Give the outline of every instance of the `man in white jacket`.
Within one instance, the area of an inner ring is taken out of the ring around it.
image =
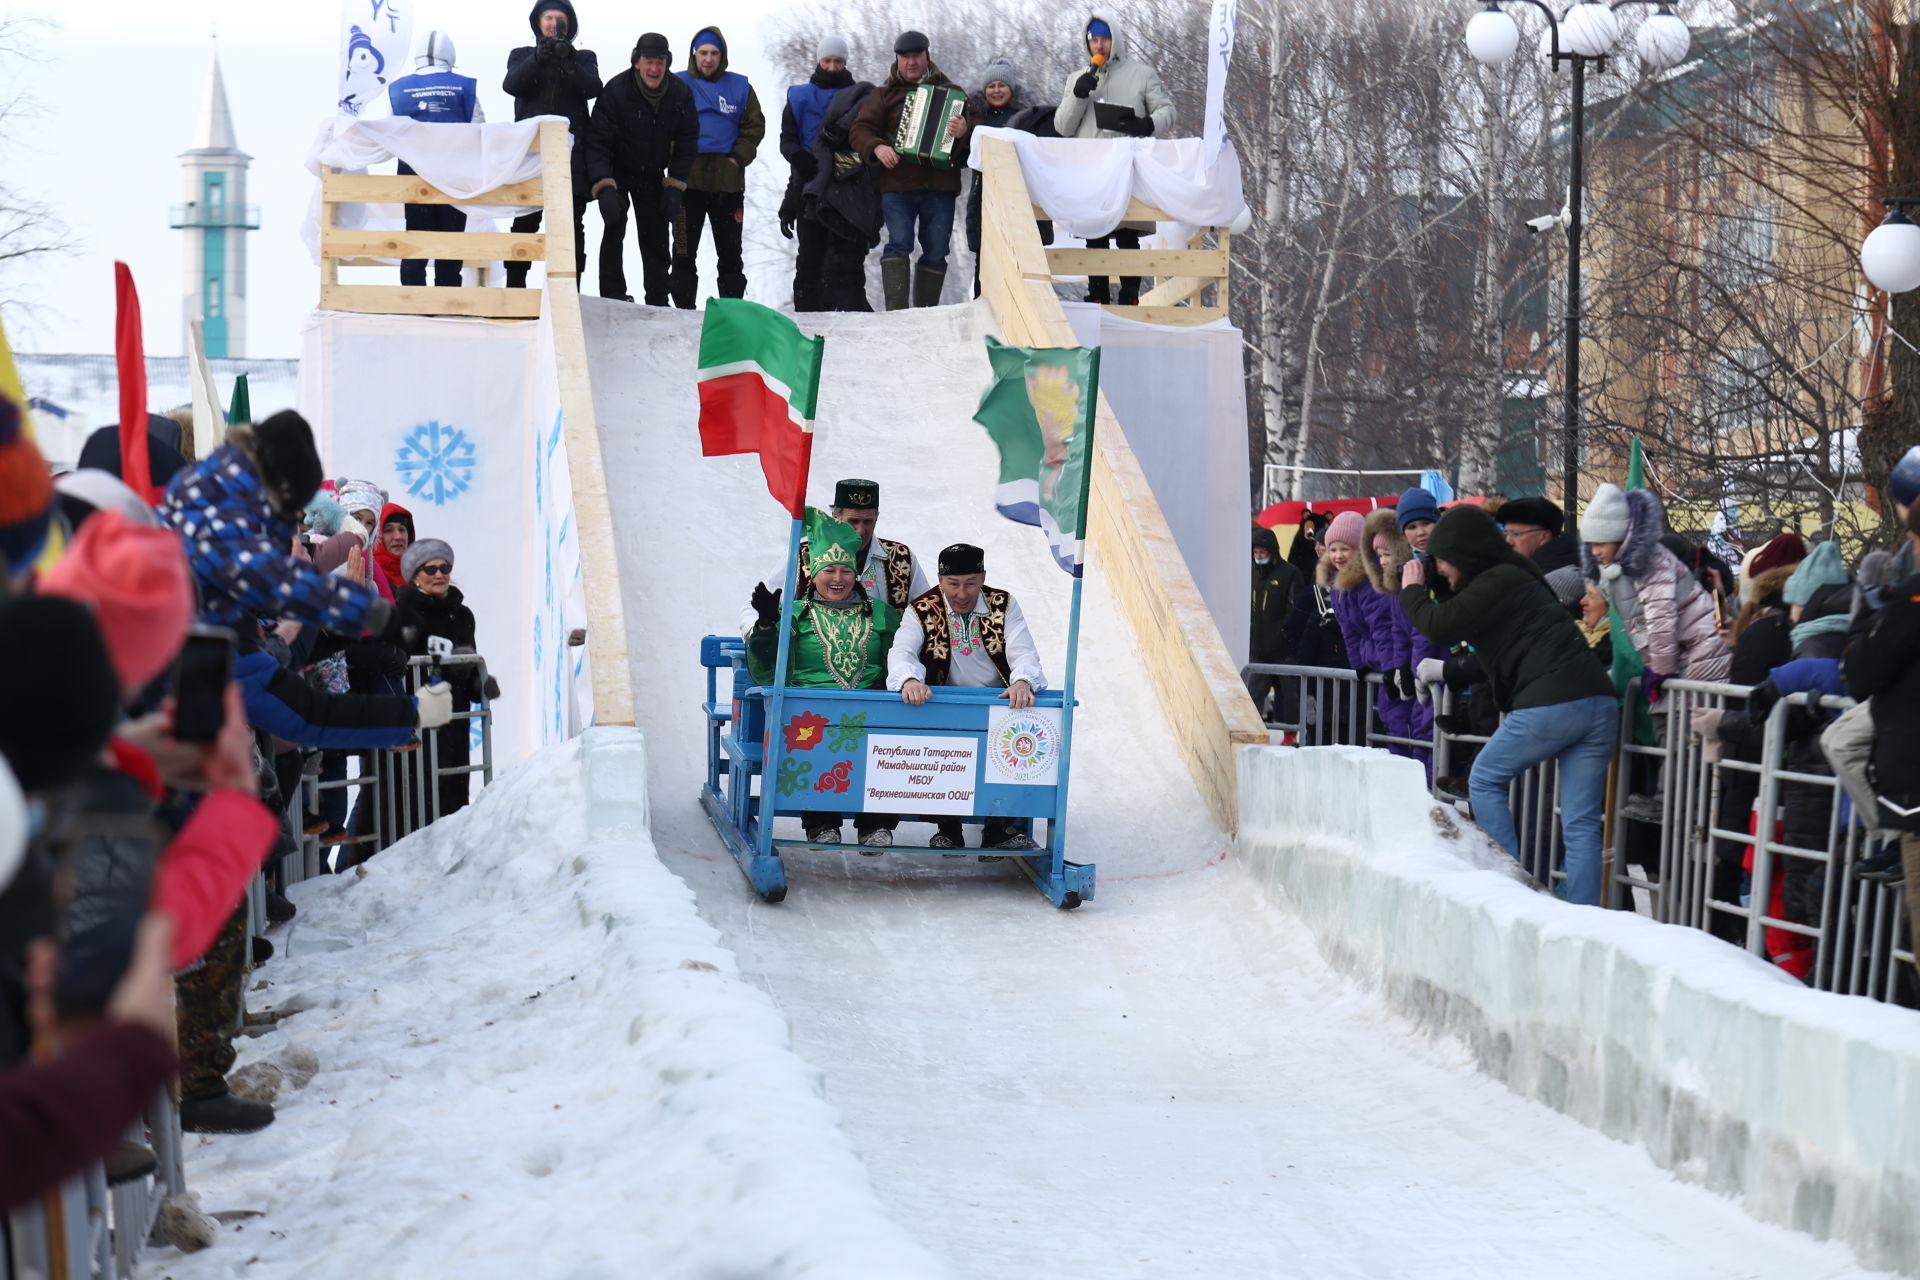
[[[1087,68],[1071,72],[1053,121],[1061,138],[1167,137],[1175,122],[1174,104],[1153,66],[1140,59],[1126,56],[1120,32],[1108,18],[1093,13],[1083,27],[1083,42],[1089,59]],[[1090,248],[1138,249],[1142,232],[1152,232],[1151,224],[1122,224],[1107,236],[1086,241]],[[1089,277],[1088,301],[1103,304],[1110,302],[1108,277]],[[1139,277],[1123,277],[1119,305],[1137,305],[1141,283]],[[1100,106],[1131,112],[1109,121],[1116,127],[1102,128]]]
[[[1046,686],[1037,650],[1018,604],[1008,592],[985,585],[983,550],[967,544],[954,544],[939,553],[937,585],[913,600],[903,614],[888,657],[887,689],[899,692],[904,702],[917,706],[928,702],[931,685],[1005,689],[1002,695],[1013,709],[1031,707],[1034,692]],[[1015,820],[988,818],[984,824],[982,848],[1009,850],[1032,849],[1034,842],[1019,833]],[[960,821],[941,821],[930,847],[956,850],[964,846]],[[998,855],[988,855],[983,861],[997,860]]]

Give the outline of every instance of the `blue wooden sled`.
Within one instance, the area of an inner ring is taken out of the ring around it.
[[[1094,896],[1095,867],[1064,860],[1072,709],[1059,689],[1037,692],[1033,714],[1012,711],[994,689],[935,688],[925,706],[908,706],[895,693],[790,688],[775,690],[752,684],[741,638],[708,635],[701,643],[701,660],[707,671],[708,776],[700,798],[709,818],[754,888],[768,903],[779,903],[787,893],[782,854],[800,851],[849,852],[849,847],[773,838],[773,818],[810,811],[895,813],[908,822],[956,818],[971,827],[988,818],[1013,818],[1037,848],[1006,854],[1058,908],[1071,909]],[[894,843],[887,853],[937,856],[955,851]],[[722,689],[721,672],[731,670],[731,682]]]

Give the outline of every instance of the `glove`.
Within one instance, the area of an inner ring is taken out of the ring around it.
[[[779,226],[782,236],[788,239],[793,239],[795,220],[792,216],[784,216],[779,219]]]
[[[1672,677],[1664,673],[1648,672],[1644,675],[1643,686],[1647,701],[1650,706],[1659,700],[1663,684]]]
[[[1096,87],[1098,78],[1095,70],[1087,70],[1074,83],[1072,90],[1074,97],[1082,99],[1089,97]]]
[[[1429,657],[1420,661],[1416,670],[1417,680],[1423,684],[1432,684],[1443,683],[1445,679],[1446,660],[1438,657]]]
[[[485,699],[490,702],[498,699],[501,695],[499,683],[495,677],[488,675],[484,680],[482,688]]]
[[[451,686],[444,681],[438,681],[423,688],[416,697],[418,712],[417,726],[424,730],[437,729],[450,723],[453,711]]]
[[[556,55],[559,41],[552,37],[541,37],[536,48],[536,59],[540,61],[551,61]]]
[[[1154,122],[1150,116],[1138,116],[1123,123],[1122,131],[1131,136],[1140,138],[1151,137],[1155,132]]]
[[[764,583],[758,583],[755,588],[750,601],[751,607],[756,611],[756,629],[772,629],[778,622],[780,611],[780,603],[782,591],[769,591]]]
[[[681,188],[670,186],[662,186],[661,211],[669,222],[675,221],[681,212],[685,193]]]
[[[1428,704],[1432,699],[1432,685],[1422,680],[1415,680],[1415,698],[1421,704]]]
[[[1411,666],[1404,666],[1387,673],[1387,686],[1392,697],[1397,701],[1406,702],[1414,699],[1414,675]]]
[[[1693,733],[1706,742],[1717,741],[1719,726],[1725,714],[1724,710],[1716,708],[1697,708],[1691,713],[1690,723]]]
[[[562,40],[556,39],[551,55],[558,60],[567,61],[573,60],[576,55],[576,51],[570,40]]]
[[[626,211],[626,195],[616,186],[608,186],[601,190],[596,197],[604,224],[614,224],[624,222]]]
[[[819,162],[810,151],[800,151],[794,157],[790,165],[802,183],[811,182],[819,173]]]

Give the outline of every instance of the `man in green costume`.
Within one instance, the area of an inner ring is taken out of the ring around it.
[[[885,599],[870,599],[856,572],[861,535],[850,525],[809,507],[804,523],[810,577],[805,592],[792,608],[787,686],[791,688],[884,689],[886,680],[887,657],[901,614]],[[746,637],[749,674],[757,686],[773,685],[779,644],[780,593],[761,582],[755,588],[750,602],[755,620]],[[855,814],[855,825],[863,855],[876,856],[891,843],[897,815]],[[840,844],[842,814],[810,811],[800,815],[809,843]]]

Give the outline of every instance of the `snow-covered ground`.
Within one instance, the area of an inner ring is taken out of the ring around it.
[[[785,528],[751,458],[699,459],[691,379],[698,317],[586,300],[592,371],[620,550],[639,715],[649,742],[653,836],[664,860],[694,887],[702,912],[792,1023],[795,1048],[824,1071],[827,1092],[893,1215],[965,1277],[1783,1276],[1798,1279],[1859,1275],[1845,1248],[1753,1221],[1729,1201],[1660,1172],[1642,1153],[1506,1092],[1454,1051],[1420,1038],[1326,968],[1300,924],[1263,903],[1166,745],[1166,726],[1096,562],[1089,576],[1069,839],[1073,858],[1099,863],[1098,898],[1075,913],[1054,912],[1013,870],[845,854],[789,860],[787,901],[769,908],[751,894],[694,803],[702,768],[698,637],[731,628],[753,580],[777,559]],[[994,454],[970,416],[985,375],[973,311],[947,308],[881,316],[806,316],[807,327],[828,334],[812,489],[824,501],[836,477],[859,474],[882,485],[881,535],[908,541],[922,557],[957,539],[986,547],[989,580],[1018,594],[1054,673],[1064,644],[1067,586],[1034,532],[993,515]]]
[[[275,1124],[256,1135],[189,1138],[188,1184],[223,1222],[218,1245],[189,1257],[158,1249],[142,1265],[146,1277],[464,1277],[535,1278],[940,1276],[943,1268],[888,1217],[820,1094],[817,1073],[786,1048],[786,1027],[768,999],[738,978],[732,957],[696,913],[688,889],[658,862],[643,824],[594,829],[585,772],[579,740],[544,751],[487,789],[473,806],[380,854],[359,874],[295,885],[301,916],[275,933],[286,953],[261,970],[249,1008],[287,1016],[271,1034],[240,1042],[242,1071],[269,1063],[284,1074]]]

